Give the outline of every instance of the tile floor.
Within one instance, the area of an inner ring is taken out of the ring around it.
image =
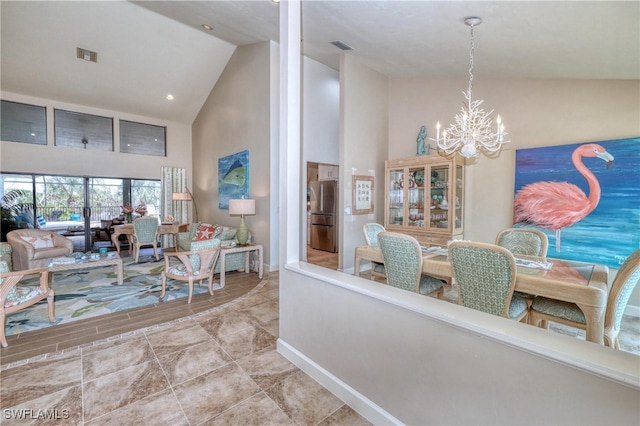
[[[292,425],[371,424],[275,351],[278,332],[278,273],[273,274],[248,294],[228,304],[162,325],[150,327],[5,369],[1,373],[2,387],[0,393],[3,424],[15,423],[11,417],[57,416],[61,424],[112,425],[122,424],[185,425],[273,424]]]

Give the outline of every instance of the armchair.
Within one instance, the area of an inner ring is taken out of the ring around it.
[[[15,270],[22,270],[38,268],[47,266],[52,258],[71,254],[74,249],[73,242],[69,239],[63,236],[48,231],[37,229],[19,229],[7,233],[7,242],[11,245],[12,251],[12,268]]]
[[[162,290],[160,298],[164,298],[167,278],[180,281],[188,281],[189,293],[187,304],[191,303],[193,290],[193,282],[197,281],[201,284],[206,278],[208,282],[209,295],[213,296],[214,269],[220,253],[220,247],[214,239],[194,243],[194,251],[182,252],[164,252],[164,269],[161,275],[162,279]]]
[[[0,260],[0,319],[2,326],[0,333],[0,344],[4,347],[8,346],[5,334],[5,323],[6,315],[13,313],[28,307],[46,298],[47,298],[49,318],[51,322],[55,322],[54,303],[54,291],[49,287],[48,278],[48,268],[42,268],[10,272],[6,262]],[[40,274],[40,286],[18,286],[18,283],[26,276],[35,274]]]

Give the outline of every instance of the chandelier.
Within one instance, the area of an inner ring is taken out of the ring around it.
[[[504,140],[505,133],[501,118],[497,115],[495,133],[492,129],[493,121],[490,116],[494,111],[485,112],[481,107],[483,100],[472,100],[474,53],[474,27],[481,24],[482,20],[477,17],[469,17],[463,22],[470,27],[471,41],[470,45],[469,78],[468,90],[463,93],[465,101],[461,110],[455,117],[455,122],[442,132],[442,138],[440,134],[440,121],[436,126],[436,139],[429,138],[436,142],[439,152],[448,157],[455,155],[458,151],[465,158],[477,157],[480,151],[491,158],[498,155],[503,143],[509,142]]]

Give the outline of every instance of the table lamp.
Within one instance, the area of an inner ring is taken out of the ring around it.
[[[195,223],[198,223],[198,219],[197,206],[194,198],[191,192],[188,188],[186,188],[186,192],[174,192],[172,195],[172,199],[175,201],[193,201],[194,211]]]
[[[251,199],[241,199],[233,199],[229,200],[229,212],[230,216],[241,215],[241,221],[236,234],[236,237],[240,245],[244,245],[247,243],[249,236],[249,231],[246,225],[244,217],[246,215],[255,215],[255,200]]]

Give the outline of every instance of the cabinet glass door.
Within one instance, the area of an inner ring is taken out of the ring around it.
[[[449,193],[448,189],[449,171],[448,166],[435,166],[430,168],[430,221],[429,226],[433,229],[441,229],[445,230],[450,228],[449,219]]]
[[[464,177],[463,172],[463,166],[457,165],[455,168],[455,206],[454,215],[455,221],[454,228],[455,232],[453,233],[458,233],[462,231],[463,213],[464,198],[463,187],[463,181]]]
[[[401,226],[403,225],[404,207],[404,181],[403,183],[404,176],[403,169],[393,169],[389,171],[388,176],[389,180],[388,185],[389,190],[388,194],[389,198],[387,215],[388,219],[388,224]]]
[[[408,173],[409,177],[408,186],[408,207],[407,226],[426,229],[425,224],[425,170],[424,166],[419,168],[410,168]]]

